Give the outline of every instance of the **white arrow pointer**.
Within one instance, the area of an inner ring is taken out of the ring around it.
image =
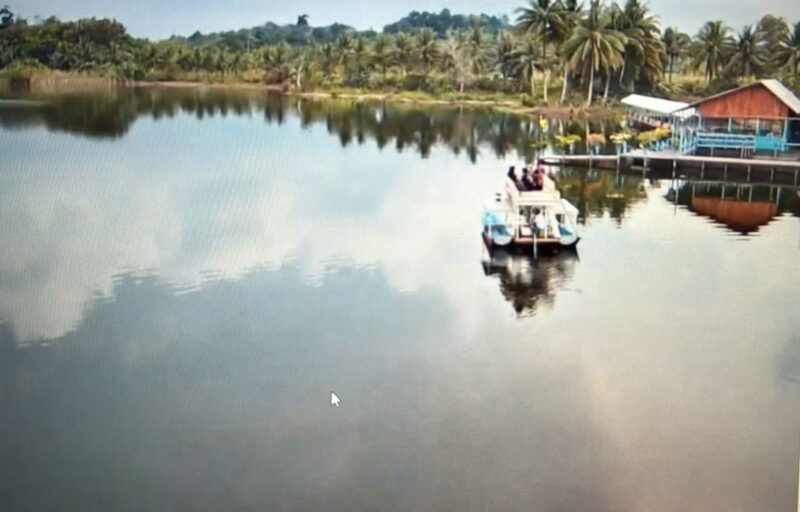
[[[339,407],[341,401],[339,397],[332,391],[331,390],[330,397],[330,405],[333,406]]]

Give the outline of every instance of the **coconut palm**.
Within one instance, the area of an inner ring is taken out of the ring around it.
[[[351,60],[353,45],[353,39],[349,32],[344,32],[335,40],[334,47],[337,58],[343,69],[345,75],[349,74],[349,65]]]
[[[352,48],[353,61],[355,66],[357,76],[361,76],[369,56],[369,48],[364,38],[358,35],[354,40]]]
[[[414,50],[414,41],[408,34],[401,32],[396,37],[394,43],[394,47],[396,57],[401,66],[402,75],[405,76],[407,72],[407,67],[412,58]]]
[[[766,57],[765,53],[766,49],[761,33],[753,29],[752,25],[746,25],[737,36],[734,47],[733,52],[726,68],[741,78],[760,73],[766,62]]]
[[[322,66],[323,74],[327,75],[332,74],[336,63],[336,50],[333,45],[329,43],[324,43],[320,48],[319,54],[320,56]]]
[[[530,0],[530,5],[517,9],[518,16],[516,21],[515,30],[522,35],[534,35],[542,40],[542,54],[546,59],[548,46],[557,43],[560,35],[564,33],[565,11],[563,4],[557,0]],[[545,66],[544,89],[544,101],[547,102],[547,89],[549,78],[549,66]]]
[[[730,35],[730,29],[725,25],[723,21],[718,20],[707,22],[700,31],[697,37],[698,41],[697,50],[694,61],[695,69],[703,68],[704,72],[704,76],[709,82],[713,80],[722,68],[730,53],[732,42]]]
[[[676,28],[670,27],[665,30],[661,39],[668,61],[668,73],[669,81],[671,84],[675,62],[685,54],[691,42],[691,38],[686,34],[681,32]]]
[[[785,35],[780,42],[775,55],[777,63],[782,66],[789,66],[794,75],[797,75],[800,68],[800,21],[793,25],[792,30]]]
[[[395,54],[390,39],[385,35],[381,33],[376,39],[372,47],[372,61],[381,71],[382,81],[385,82],[386,78],[387,69],[395,63]]]
[[[472,29],[469,34],[468,41],[468,53],[473,67],[473,71],[477,76],[483,73],[486,67],[486,56],[484,51],[485,41],[485,35],[479,23],[474,23]]]
[[[591,106],[593,96],[594,78],[596,73],[601,72],[607,75],[621,67],[625,50],[626,38],[624,34],[611,26],[607,17],[603,15],[599,0],[594,0],[587,15],[579,21],[572,35],[564,44],[563,50],[571,68],[589,74],[589,79],[587,97],[587,106]]]
[[[505,87],[509,76],[513,73],[514,67],[514,41],[512,36],[508,32],[504,31],[499,33],[495,39],[492,51],[492,58],[496,69],[501,75],[503,82],[503,86]]]
[[[535,73],[543,69],[544,63],[543,50],[535,38],[531,36],[525,39],[515,50],[513,54],[514,66],[514,73],[529,83],[531,96],[535,96]]]
[[[629,90],[633,90],[636,81],[643,79],[651,83],[655,82],[662,75],[663,67],[664,47],[659,38],[660,28],[655,17],[649,14],[647,7],[638,0],[627,0],[623,10],[613,3],[610,14],[610,21],[612,26],[623,33],[626,37],[626,45],[624,58],[619,77],[619,83],[622,88],[627,81]]]
[[[436,62],[440,56],[440,52],[437,43],[435,34],[432,29],[426,27],[421,30],[420,31],[417,37],[417,51],[421,62],[423,66],[423,72],[427,75],[430,69]]]
[[[780,65],[777,55],[780,50],[781,42],[790,35],[790,28],[785,19],[781,17],[767,14],[760,19],[756,27],[756,31],[760,33],[764,42],[765,50],[770,58],[766,61],[767,67],[773,67],[767,71],[774,72]]]
[[[574,29],[582,15],[583,9],[583,4],[576,0],[567,0],[563,2],[564,10],[562,14],[562,19],[563,23],[561,32],[558,38],[559,43],[563,48],[563,43],[571,36]],[[560,51],[560,59],[563,70],[563,74],[562,91],[560,99],[560,103],[564,103],[569,85],[570,73],[570,67],[568,63],[568,59],[563,56],[563,51]]]

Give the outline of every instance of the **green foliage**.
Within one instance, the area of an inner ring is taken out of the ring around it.
[[[504,17],[491,16],[484,14],[474,16],[451,14],[450,9],[444,9],[439,13],[413,11],[407,16],[384,27],[383,32],[387,34],[395,34],[403,32],[410,33],[415,33],[425,28],[430,29],[439,37],[443,37],[450,31],[458,31],[467,30],[477,25],[482,27],[492,35],[496,34],[508,28],[508,20]]]
[[[648,146],[658,141],[666,139],[671,136],[671,129],[667,126],[663,126],[658,128],[640,133],[636,137],[639,143],[644,147]]]
[[[560,91],[560,103],[580,103],[579,93],[590,106],[595,95],[602,92],[604,103],[632,92],[646,93],[654,91],[666,97],[684,99],[705,96],[762,76],[777,76],[796,88],[800,56],[800,22],[790,26],[783,19],[768,15],[734,37],[723,22],[708,22],[694,40],[672,28],[661,33],[655,18],[641,0],[626,0],[623,5],[592,0],[587,5],[573,0],[528,0],[528,5],[520,9],[512,31],[506,17],[453,15],[446,9],[437,14],[414,12],[396,23],[388,25],[380,35],[372,31],[359,32],[343,24],[313,28],[304,14],[292,25],[265,24],[244,30],[177,37],[158,43],[131,37],[121,23],[106,19],[86,19],[64,22],[52,17],[29,25],[6,8],[0,9],[0,73],[33,73],[51,70],[82,73],[123,80],[176,80],[206,82],[263,82],[283,89],[310,90],[316,88],[402,91],[423,91],[441,98],[467,99],[472,96],[499,98],[500,93],[516,96],[527,108],[543,104]],[[694,79],[685,75],[694,68],[703,72],[703,77]]]
[[[628,141],[632,140],[634,136],[633,132],[626,130],[622,130],[624,131],[617,132],[611,135],[610,138],[613,143],[617,145],[620,145]]]
[[[573,134],[569,134],[567,135],[556,135],[555,140],[557,145],[562,148],[569,148],[582,141],[581,135]]]

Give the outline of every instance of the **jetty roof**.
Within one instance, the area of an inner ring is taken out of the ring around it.
[[[620,101],[624,104],[636,108],[664,115],[689,107],[689,103],[673,101],[655,97],[635,94],[631,94]]]

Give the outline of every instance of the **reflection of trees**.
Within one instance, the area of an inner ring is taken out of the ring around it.
[[[564,197],[577,206],[579,213],[579,221],[584,223],[588,216],[601,216],[607,212],[610,216],[621,224],[627,210],[632,204],[646,198],[645,183],[640,177],[625,175],[617,175],[612,172],[573,168],[563,168],[559,174],[558,185]]]
[[[499,158],[515,152],[527,162],[531,162],[555,134],[578,130],[607,131],[602,124],[575,123],[551,121],[545,129],[536,118],[499,112],[484,108],[467,108],[442,105],[417,105],[346,99],[319,100],[290,98],[261,91],[209,89],[166,89],[145,88],[116,90],[112,92],[87,95],[63,95],[37,98],[48,101],[47,106],[35,110],[41,122],[51,129],[80,133],[95,137],[114,137],[124,135],[138,116],[149,115],[154,118],[171,117],[181,112],[193,114],[198,118],[233,115],[239,116],[262,112],[266,122],[281,124],[290,116],[299,118],[303,128],[322,123],[345,146],[354,142],[361,144],[373,139],[380,148],[392,144],[400,151],[411,149],[426,157],[434,146],[447,146],[456,154],[465,153],[472,162],[476,161],[482,147],[487,147]],[[0,109],[0,125],[19,124],[20,116],[9,109]]]
[[[519,316],[533,316],[543,307],[552,307],[558,288],[573,277],[575,264],[578,260],[577,253],[573,250],[534,259],[529,254],[517,254],[497,249],[483,263],[484,273],[489,276],[496,276],[499,280],[501,292]]]

